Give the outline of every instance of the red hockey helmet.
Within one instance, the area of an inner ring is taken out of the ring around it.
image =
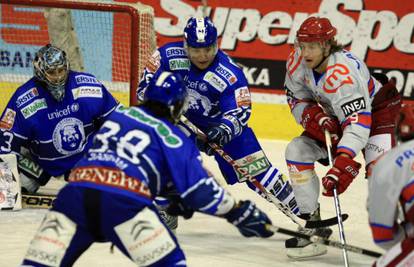
[[[332,26],[329,19],[325,18],[315,17],[309,17],[302,23],[296,35],[298,42],[320,42],[327,41],[331,39],[335,36],[337,32],[336,28]]]
[[[398,139],[402,141],[406,141],[410,140],[414,138],[414,104],[404,104],[401,109],[400,114],[400,115],[397,119],[396,134]]]

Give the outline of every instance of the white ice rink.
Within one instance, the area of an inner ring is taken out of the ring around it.
[[[285,256],[284,240],[290,236],[276,234],[269,239],[245,238],[240,235],[236,228],[229,224],[223,219],[197,213],[191,220],[180,220],[177,235],[181,245],[186,255],[188,266],[201,267],[260,267],[293,266],[319,267],[330,266],[343,266],[342,251],[336,248],[328,247],[328,254],[304,261],[294,261]],[[24,256],[29,243],[46,211],[44,210],[27,209],[15,212],[0,212],[0,267],[18,266]],[[349,218],[344,224],[346,238],[348,244],[380,252],[372,241],[368,223],[366,207],[367,187],[367,181],[360,175],[340,197],[342,211],[349,214]],[[111,255],[109,242],[102,244],[95,244],[85,253],[81,257],[74,266],[95,267],[109,267],[116,266],[121,267],[136,266],[116,250]],[[232,186],[226,186],[237,199],[250,199],[256,202],[258,206],[268,214],[274,225],[296,231],[296,225],[276,208],[251,191],[244,185],[239,184]],[[288,142],[262,140],[261,143],[271,162],[277,167],[287,174],[287,170],[284,160],[284,148]],[[323,218],[335,217],[334,199],[321,196],[321,212]],[[370,266],[375,258],[349,252],[350,266]],[[212,159],[206,159],[206,165],[221,179],[218,169]],[[334,225],[332,239],[339,240],[338,229]],[[322,175],[327,169],[317,163],[317,172]],[[54,181],[51,186],[57,188],[63,183]],[[358,160],[362,162],[360,156]]]

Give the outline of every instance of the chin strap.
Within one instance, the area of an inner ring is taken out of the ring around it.
[[[328,55],[329,56],[324,56],[323,58],[317,66],[312,69],[316,71],[316,69],[320,67],[320,65],[330,56]]]

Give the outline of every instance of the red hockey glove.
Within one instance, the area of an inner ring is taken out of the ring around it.
[[[333,190],[336,185],[338,195],[344,192],[353,180],[358,174],[361,167],[361,164],[357,162],[350,158],[343,156],[337,156],[334,161],[333,167],[327,172],[326,176],[322,178],[322,184],[325,190],[323,193],[324,196],[333,196]]]
[[[322,109],[322,108],[317,105],[312,105],[304,109],[302,116],[302,120],[301,123],[305,130],[318,140],[324,142],[325,142],[325,138],[324,131],[325,129],[329,131],[332,137],[332,141],[335,145],[335,143],[339,142],[339,135],[340,127],[339,122],[335,119],[326,114]]]

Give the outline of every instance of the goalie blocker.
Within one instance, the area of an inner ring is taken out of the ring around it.
[[[20,179],[19,174],[17,168],[17,160],[16,155],[12,154],[2,154],[0,157],[0,210],[19,210],[22,208],[21,197],[21,190]]]

